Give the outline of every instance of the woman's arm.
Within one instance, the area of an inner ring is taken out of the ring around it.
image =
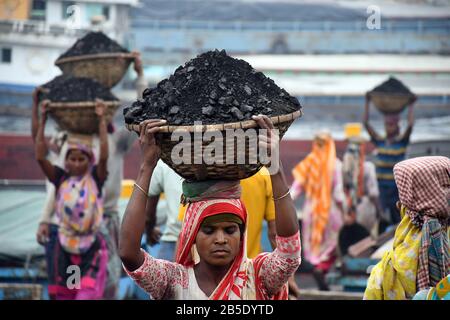
[[[292,200],[290,196],[290,191],[285,178],[281,161],[272,157],[272,161],[276,161],[279,163],[278,168],[271,173],[271,178],[274,202],[276,215],[275,219],[276,227],[276,249],[271,253],[266,255],[259,271],[259,275],[263,282],[265,289],[271,294],[276,294],[288,280],[291,275],[296,271],[301,261],[300,254],[301,248],[300,243],[299,228],[295,208]],[[261,128],[268,130],[267,136],[261,135],[259,137],[260,147],[274,152],[271,156],[279,154],[279,138],[270,119],[266,116],[259,115],[253,118]]]
[[[146,208],[146,218],[147,216],[146,229],[147,243],[152,246],[159,242],[161,234],[160,229],[156,227],[157,217],[156,213],[157,211],[157,207],[159,200],[159,196],[150,195],[148,198]]]
[[[273,252],[260,254],[255,259],[255,266],[260,265],[260,269],[256,270],[257,274],[260,278],[265,289],[269,295],[273,295],[279,292],[279,291],[288,281],[291,276],[294,275],[301,262],[301,245],[298,231],[296,234],[290,237],[276,237],[276,248]],[[259,264],[260,259],[262,259],[262,263]]]
[[[36,143],[36,138],[39,126],[39,112],[38,108],[39,100],[38,102],[39,91],[40,91],[38,86],[37,88],[35,88],[32,94],[33,102],[32,100],[32,105],[31,126],[31,135],[34,143],[35,141]]]
[[[41,118],[38,125],[38,129],[36,134],[35,147],[35,156],[37,161],[45,175],[51,182],[55,182],[56,178],[56,172],[55,168],[51,162],[47,159],[48,149],[44,134],[47,116],[47,107],[50,101],[46,100],[41,103]]]
[[[408,124],[404,134],[403,133],[403,138],[409,138],[412,132],[414,124],[414,102],[415,102],[417,98],[415,96],[414,98],[409,106],[408,115]]]
[[[146,216],[146,207],[148,191],[151,177],[160,155],[160,149],[156,144],[154,134],[158,132],[161,126],[165,124],[166,120],[147,120],[140,124],[140,136],[139,138],[143,159],[136,182],[132,195],[126,209],[121,227],[119,241],[119,255],[126,269],[132,271],[140,267],[144,261],[144,254],[140,249],[141,239],[145,228]]]
[[[295,207],[291,197],[290,196],[290,191],[285,178],[283,171],[281,160],[280,159],[279,172],[271,176],[272,183],[273,189],[273,195],[275,204],[276,220],[275,218],[277,235],[281,237],[288,237],[296,234],[299,230]]]
[[[98,163],[96,169],[98,177],[100,181],[105,181],[107,177],[107,162],[109,154],[108,144],[107,129],[107,125],[105,117],[106,107],[103,101],[97,99],[96,101],[95,112],[98,118],[99,124],[99,141],[100,145],[99,152],[99,158]]]
[[[131,272],[132,271],[125,270],[128,275],[135,281],[137,285],[151,295],[153,299],[157,300],[164,299],[173,299],[175,293],[173,289],[177,286],[184,287],[187,282],[188,284],[188,274],[186,269],[182,265],[169,261],[152,257],[146,252],[142,250],[143,262],[139,268]]]
[[[275,220],[270,220],[272,221],[267,221],[267,236],[269,240],[271,246],[273,250],[276,248],[276,234],[277,236],[276,229],[276,225]]]
[[[297,233],[299,229],[294,205],[290,195],[290,191],[284,175],[281,160],[275,159],[271,160],[278,161],[278,166],[271,175],[272,188],[273,192],[273,197],[275,205],[276,219],[275,217],[277,235],[283,237],[288,237]],[[267,130],[267,136],[263,135],[259,135],[259,146],[264,149],[275,151],[270,155],[274,158],[274,155],[279,154],[279,137],[271,121],[267,116],[260,115],[253,118],[261,128]]]
[[[38,129],[39,125],[39,97],[41,93],[44,93],[49,91],[49,90],[43,87],[39,86],[33,90],[32,95],[32,114],[31,133],[33,141],[34,142],[35,142]]]
[[[136,82],[137,98],[139,99],[143,97],[143,93],[147,86],[144,75],[143,68],[142,60],[139,52],[135,51],[131,52],[134,56],[134,69],[136,73],[137,77]]]

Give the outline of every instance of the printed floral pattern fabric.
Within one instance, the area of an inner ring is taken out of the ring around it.
[[[193,290],[200,290],[196,283],[191,282],[196,280],[189,276],[189,270],[193,267],[186,267],[180,264],[154,258],[144,251],[145,256],[143,264],[139,268],[132,272],[125,269],[127,273],[135,282],[155,299],[197,299],[205,296],[202,292],[196,294]],[[257,277],[260,278],[266,292],[270,295],[276,294],[286,283],[290,275],[294,273],[301,261],[300,254],[301,249],[299,232],[290,237],[277,237],[277,249],[270,253],[263,253],[259,255],[254,259],[248,259],[248,262],[255,265],[255,262],[262,261]],[[247,277],[253,278],[246,281],[246,286],[252,286],[249,291],[254,292],[256,291],[254,287],[256,282],[254,272],[248,272]]]
[[[385,253],[382,259],[372,270],[364,296],[364,300],[399,300],[410,299],[416,294],[416,280],[418,264],[418,257],[421,235],[421,230],[413,225],[408,215],[404,215],[404,210],[402,210],[402,220],[395,233],[393,249]]]
[[[295,235],[287,238],[276,236],[277,247],[273,253],[266,253],[267,258],[263,263],[259,275],[262,280],[263,284],[268,295],[270,296],[277,293],[283,285],[287,282],[289,277],[294,274],[300,264],[301,260],[300,254],[301,252],[301,247],[299,233]]]
[[[69,175],[58,167],[58,171],[61,176],[61,183],[56,183],[57,191],[55,206],[55,210],[58,221],[59,229],[58,236],[62,246],[67,251],[74,254],[78,254],[86,252],[94,242],[103,217],[103,200],[101,194],[102,183],[101,185],[96,178],[96,165],[91,170],[91,171],[80,177],[76,176],[67,176]]]

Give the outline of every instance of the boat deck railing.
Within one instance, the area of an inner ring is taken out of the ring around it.
[[[366,32],[369,30],[364,19],[358,19],[351,21],[244,21],[232,20],[228,21],[212,20],[166,20],[144,19],[133,19],[131,26],[134,28],[144,28],[162,30],[176,29],[185,30],[223,30],[254,31],[317,31],[323,32],[331,31]],[[448,33],[450,28],[450,21],[447,19],[394,19],[384,18],[380,28],[375,31],[384,32],[411,32],[415,33],[442,32]]]

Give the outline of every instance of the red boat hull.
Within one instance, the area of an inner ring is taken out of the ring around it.
[[[30,136],[18,135],[9,135],[5,134],[0,136],[0,179],[27,180],[40,180],[44,179],[43,174],[35,160],[34,151],[34,146]],[[286,177],[290,184],[292,181],[291,170],[298,162],[306,156],[311,149],[311,140],[285,140],[281,142],[281,157],[283,161]],[[137,175],[141,158],[138,144],[136,141],[131,150],[127,155],[125,159],[124,178],[129,179],[134,179]],[[346,146],[346,141],[336,141],[337,154],[341,158]],[[373,147],[369,145],[369,152]]]

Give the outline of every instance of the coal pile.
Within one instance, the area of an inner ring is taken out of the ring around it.
[[[124,109],[125,123],[130,124],[137,124],[146,119],[159,118],[166,119],[170,125],[193,125],[195,121],[200,121],[204,124],[214,124],[250,120],[252,115],[263,114],[270,116],[275,116],[291,113],[301,109],[301,105],[296,98],[289,95],[285,90],[278,87],[273,80],[267,77],[262,73],[255,70],[247,62],[228,56],[224,50],[220,51],[216,50],[204,53],[191,60],[184,65],[179,67],[169,78],[159,82],[156,88],[148,88],[143,92],[143,97]]]
[[[53,80],[41,86],[47,91],[42,93],[39,100],[49,99],[53,102],[70,102],[93,101],[97,98],[107,101],[118,101],[118,98],[113,95],[108,89],[96,81],[90,78],[74,77],[63,75],[55,77]]]
[[[94,54],[105,53],[112,53],[119,52],[128,53],[129,51],[124,48],[101,32],[90,32],[82,38],[77,40],[77,41],[74,45],[58,58],[58,60],[64,58],[72,57],[82,55]]]
[[[412,94],[412,92],[400,81],[393,77],[391,77],[386,81],[384,82],[380,85],[374,88],[371,92],[377,93],[392,94]]]

